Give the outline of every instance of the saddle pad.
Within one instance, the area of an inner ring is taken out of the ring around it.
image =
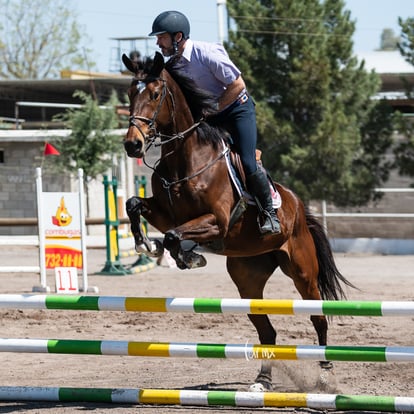
[[[253,198],[242,186],[238,178],[230,159],[230,155],[228,151],[225,156],[229,174],[232,181],[240,197],[244,197],[246,199],[247,203],[251,205],[255,205],[255,202]],[[274,188],[273,184],[269,180],[269,186],[272,198],[273,208],[277,209],[281,207],[282,203],[282,200],[279,192]]]

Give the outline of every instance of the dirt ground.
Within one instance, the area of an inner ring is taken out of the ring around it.
[[[122,356],[100,356],[0,353],[0,386],[46,386],[132,388],[214,389],[247,391],[257,373],[260,362],[235,359],[149,358]],[[168,342],[258,343],[256,333],[245,315],[111,312],[20,310],[0,309],[1,332],[4,338],[91,339]],[[105,276],[93,274],[104,267],[106,252],[102,249],[88,249],[89,286],[98,286],[100,295],[171,297],[238,297],[235,287],[226,273],[223,257],[206,254],[208,266],[187,272],[160,266],[146,272],[124,276]],[[414,256],[337,255],[335,257],[340,271],[361,290],[346,290],[350,300],[414,300]],[[336,362],[334,370],[335,380],[330,383],[330,393],[405,396],[414,397],[414,363],[382,363]],[[414,317],[334,317],[330,323],[329,345],[414,346]],[[316,411],[309,409],[263,409],[184,407],[136,406],[83,403],[56,403],[0,402],[0,413],[22,412],[34,414],[63,414],[90,411],[97,413],[216,413],[231,412],[254,413],[258,412],[311,413]],[[319,372],[317,363],[312,361],[278,361],[274,364],[273,375],[274,390],[278,392],[318,392],[315,385]],[[272,316],[271,320],[278,331],[278,344],[316,344],[316,335],[307,316]],[[34,274],[2,274],[0,293],[31,293],[33,286],[38,284],[38,276]],[[28,247],[4,247],[0,253],[0,262],[4,265],[33,265],[36,260],[36,249]],[[291,280],[277,270],[270,280],[265,293],[267,298],[299,298]],[[49,273],[48,284],[54,288],[54,273]],[[122,259],[127,265],[132,259]]]

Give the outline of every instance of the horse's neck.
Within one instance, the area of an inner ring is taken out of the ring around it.
[[[198,136],[197,127],[197,120],[194,120],[192,113],[178,84],[172,78],[167,71],[166,76],[168,80],[167,85],[172,96],[173,103],[170,109],[173,113],[170,125],[165,128],[163,132],[167,135],[181,135],[184,137],[174,139],[171,143],[162,147],[162,156],[166,163],[170,172],[181,174],[191,174],[210,161],[211,159],[216,157],[217,151],[213,149],[213,145],[206,140],[200,140]]]
[[[172,96],[173,105],[170,109],[172,112],[172,128],[174,129],[174,133],[181,133],[185,131],[190,128],[194,124],[194,120],[190,108],[187,103],[183,93],[177,83],[173,80],[169,74],[167,75],[170,79],[168,88]]]

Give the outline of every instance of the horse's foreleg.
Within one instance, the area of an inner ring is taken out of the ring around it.
[[[266,345],[274,345],[276,342],[276,332],[271,324],[269,319],[267,315],[250,315],[249,313],[248,317],[255,327],[258,333],[259,339],[261,344]],[[262,360],[261,365],[260,371],[256,378],[254,384],[250,388],[251,391],[258,391],[271,390],[273,389],[272,382],[272,360]]]
[[[150,240],[147,236],[143,229],[143,226],[141,222],[141,215],[143,207],[143,203],[141,199],[137,197],[133,197],[128,199],[126,203],[126,211],[130,221],[131,227],[131,231],[134,237],[135,244],[135,248],[138,253],[144,253],[152,257],[158,257],[162,256],[164,250],[162,244],[157,240]]]
[[[205,266],[206,262],[205,258],[191,249],[189,250],[184,250],[181,245],[181,241],[187,240],[191,240],[196,243],[201,243],[215,239],[221,235],[221,233],[216,218],[213,214],[206,214],[206,215],[199,217],[173,229],[168,230],[165,234],[163,245],[170,253],[176,262],[177,266],[181,269],[190,269]]]

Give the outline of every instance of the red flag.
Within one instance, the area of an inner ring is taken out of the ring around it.
[[[44,155],[60,155],[60,153],[55,147],[50,144],[46,142],[45,144],[44,151]]]

